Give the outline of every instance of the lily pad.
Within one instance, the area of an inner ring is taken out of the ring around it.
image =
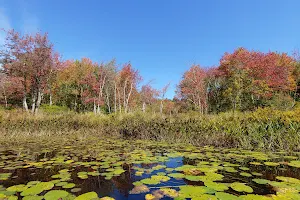
[[[271,162],[265,162],[264,164],[268,166],[279,166],[280,164],[279,163]]]
[[[40,200],[44,199],[44,196],[26,196],[21,199],[23,200]]]
[[[227,185],[223,183],[218,183],[210,181],[206,181],[205,183],[204,181],[205,186],[207,186],[207,187],[217,191],[224,191],[229,189]]]
[[[73,183],[69,183],[65,185],[62,187],[65,189],[75,188],[73,187],[77,186]]]
[[[175,190],[170,188],[161,188],[160,191],[162,191],[164,195],[169,197],[174,198],[178,196],[178,191]]]
[[[233,182],[235,183],[231,183],[230,186],[232,189],[238,192],[243,192],[252,193],[253,191],[253,190],[249,185],[248,187],[245,183]]]
[[[179,197],[186,198],[193,198],[198,197],[202,194],[214,194],[216,191],[207,187],[203,186],[193,186],[188,185],[184,186],[180,186]]]
[[[54,184],[50,182],[41,182],[25,190],[21,193],[21,196],[32,196],[37,195],[46,190],[49,190],[53,188],[54,186]]]
[[[61,190],[54,190],[47,192],[44,196],[45,200],[57,200],[68,196],[69,194],[68,192]]]
[[[252,181],[258,184],[264,184],[262,185],[267,184],[269,183],[269,180],[263,179],[252,179]]]
[[[9,187],[5,190],[9,191],[16,192],[21,192],[27,189],[28,187],[28,186],[21,184],[22,185],[17,185]]]
[[[241,176],[249,177],[253,176],[249,173],[243,172],[240,173]]]
[[[180,173],[170,173],[172,174],[168,174],[168,176],[176,179],[184,178],[186,176],[184,174]]]
[[[240,200],[240,198],[232,194],[222,192],[218,192],[214,195],[220,200]]]
[[[89,193],[85,193],[75,198],[74,200],[90,200],[97,199],[98,198],[98,194],[95,192],[87,192]]]

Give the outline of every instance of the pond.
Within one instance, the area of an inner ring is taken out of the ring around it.
[[[182,144],[169,144],[150,141],[109,139],[92,137],[78,139],[74,138],[70,139],[55,138],[49,139],[28,139],[21,141],[2,142],[0,149],[0,199],[16,200],[21,199],[27,200],[44,199],[48,200],[87,199],[150,199],[218,199],[223,200],[246,199],[300,199],[300,166],[299,153],[273,152],[268,153],[237,149],[225,149],[210,147],[198,147]]]

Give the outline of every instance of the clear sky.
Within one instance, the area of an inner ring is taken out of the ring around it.
[[[159,89],[171,81],[171,87],[166,96],[172,98],[177,84],[185,71],[194,63],[207,67],[217,65],[224,52],[231,52],[238,47],[242,46],[252,50],[290,52],[300,47],[300,0],[118,0],[4,0],[0,0],[0,28],[13,28],[24,33],[33,33],[39,30],[49,33],[50,40],[54,43],[56,50],[62,54],[64,59],[88,57],[97,62],[108,61],[113,58],[117,58],[117,63],[121,64],[130,61],[134,68],[138,69],[144,78],[144,82],[154,79],[153,86]],[[0,43],[3,43],[3,35],[0,35]]]

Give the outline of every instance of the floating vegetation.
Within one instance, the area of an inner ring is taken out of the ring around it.
[[[75,200],[90,200],[97,199],[98,198],[98,194],[95,192],[89,192],[84,194],[83,194],[75,198]]]
[[[249,177],[253,176],[249,173],[243,172],[240,173],[241,176]]]
[[[168,176],[176,179],[181,179],[185,177],[185,175],[181,173],[172,173],[168,174]]]
[[[181,186],[180,189],[179,193],[179,197],[184,198],[193,198],[202,197],[204,193],[205,194],[214,194],[216,191],[207,187],[203,186],[195,186],[187,185],[185,186]]]
[[[196,147],[188,145],[159,143],[138,140],[134,141],[92,138],[78,139],[74,138],[61,140],[35,140],[18,141],[18,145],[4,144],[0,146],[0,200],[60,200],[100,199],[104,200],[125,199],[132,195],[134,199],[159,199],[163,198],[186,199],[246,200],[273,199],[299,199],[300,185],[300,153],[266,153],[235,149],[221,149],[210,147]]]
[[[176,189],[166,188],[162,188],[159,190],[163,192],[162,193],[166,196],[173,198],[177,197],[178,195],[178,191],[174,190]]]
[[[262,185],[270,183],[269,182],[269,180],[263,179],[252,179],[252,181],[258,184],[262,184]]]
[[[228,184],[215,182],[210,181],[206,181],[205,183],[204,181],[204,185],[207,187],[212,189],[216,191],[224,191],[229,189],[230,188],[226,185]]]
[[[231,183],[230,186],[232,189],[238,192],[243,192],[252,193],[253,191],[253,189],[245,184],[246,183],[233,182],[235,183]]]
[[[68,192],[60,190],[54,190],[47,192],[44,196],[45,200],[55,200],[62,199],[68,196],[69,194]]]

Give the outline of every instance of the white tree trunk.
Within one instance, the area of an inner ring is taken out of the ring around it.
[[[129,101],[132,91],[133,87],[133,83],[131,83],[130,88],[130,90],[128,96],[126,100],[125,108],[125,112],[128,112],[128,107]]]
[[[117,97],[117,93],[116,89],[117,91],[116,87],[116,83],[115,81],[114,88],[115,86],[114,91],[114,112],[117,112],[117,99],[116,101]]]
[[[31,111],[33,114],[35,112],[36,102],[36,94],[34,93],[32,98],[32,102]]]
[[[109,113],[111,113],[111,111],[109,99],[109,95],[107,95],[107,104]]]
[[[4,95],[5,103],[5,104],[6,109],[8,106],[7,97],[8,96]]]
[[[50,89],[49,100],[49,105],[52,106],[53,105],[52,98],[52,91]]]
[[[36,109],[40,109],[38,108],[40,107],[43,95],[44,94],[40,91],[39,90],[38,95],[37,102]]]
[[[121,98],[120,92],[118,89],[117,93],[118,91],[118,97],[119,109],[120,114],[122,111]]]
[[[101,112],[99,102],[97,105],[97,114],[101,114],[99,113]]]
[[[123,92],[123,106],[125,110],[126,113],[126,92],[127,82],[127,78],[124,83]]]
[[[162,115],[163,111],[163,101],[161,99],[160,108],[160,112]]]
[[[28,107],[27,102],[26,95],[24,95],[23,100],[23,107],[26,112],[28,112]]]

